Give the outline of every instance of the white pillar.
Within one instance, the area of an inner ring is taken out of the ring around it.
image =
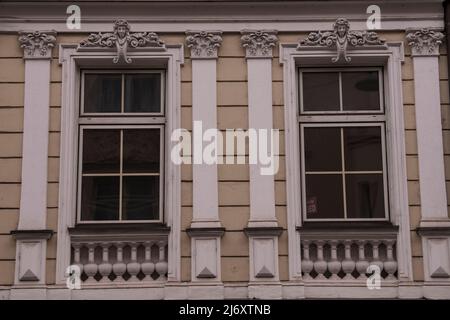
[[[50,78],[51,55],[56,39],[54,32],[19,32],[19,43],[24,50],[25,68],[24,113],[24,123],[20,212],[18,229],[11,232],[17,241],[16,258],[15,284],[23,285],[35,284],[40,285],[45,284],[46,241],[51,237],[52,231],[46,229],[47,203],[47,177],[48,155],[49,120]]]
[[[270,30],[253,31],[249,30],[242,30],[241,44],[246,50],[246,54],[248,78],[248,105],[249,131],[253,130],[257,132],[256,139],[249,139],[249,158],[252,159],[252,152],[258,152],[258,157],[254,157],[257,163],[250,163],[250,218],[245,232],[249,238],[250,274],[250,281],[257,286],[251,285],[249,290],[250,298],[271,298],[281,293],[281,286],[277,283],[279,279],[278,264],[278,238],[282,230],[278,226],[275,213],[275,190],[274,179],[275,171],[271,174],[263,174],[263,168],[268,166],[261,164],[259,157],[261,133],[265,130],[268,141],[268,146],[272,147],[271,137],[273,126],[272,89],[272,49],[277,43],[276,31]]]
[[[210,136],[208,142],[203,142],[203,133],[209,129],[217,130],[217,94],[216,86],[217,52],[222,42],[221,32],[215,31],[188,31],[186,39],[187,46],[191,49],[192,75],[192,99],[193,137],[192,141],[193,147],[193,219],[190,227],[187,231],[191,239],[192,262],[191,267],[191,273],[192,281],[203,282],[220,282],[220,239],[224,232],[219,220],[218,205],[218,183],[217,162],[210,163],[202,157],[204,148],[217,140],[217,135]],[[215,296],[220,298],[223,294],[223,287],[216,286],[220,291]]]
[[[450,279],[450,219],[448,218],[444,163],[440,97],[439,68],[439,47],[444,36],[441,32],[425,29],[419,30],[409,30],[406,37],[412,51],[414,72],[416,123],[418,149],[421,209],[421,220],[418,232],[422,237],[422,243],[424,258],[424,266],[425,280],[435,282],[444,282],[448,283]]]

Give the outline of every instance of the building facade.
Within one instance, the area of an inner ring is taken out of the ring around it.
[[[450,224],[448,183],[450,179],[450,110],[446,34],[446,4],[441,1],[259,1],[167,1],[106,3],[86,0],[73,5],[56,1],[26,2],[2,1],[0,11],[0,299],[202,299],[413,298],[450,299]]]

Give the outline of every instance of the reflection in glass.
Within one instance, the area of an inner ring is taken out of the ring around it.
[[[336,127],[321,128],[315,127],[304,127],[305,163],[306,171],[342,171],[341,154],[341,129]]]
[[[143,113],[148,112],[152,112],[157,113],[161,112],[161,74],[157,73],[151,73],[149,74],[129,74],[125,75],[125,112]]]
[[[123,173],[152,173],[159,172],[160,168],[160,129],[125,129],[123,132]]]
[[[339,73],[335,72],[302,72],[303,94],[303,111],[340,111],[339,79]]]
[[[379,80],[377,71],[360,71],[358,72],[342,72],[342,81],[343,103],[343,110],[350,110],[354,111],[363,110],[380,110]]]
[[[81,220],[115,220],[119,219],[119,177],[103,176],[84,176],[82,179],[81,212]]]
[[[383,179],[382,174],[347,174],[346,179],[347,213],[348,218],[385,218],[384,194]]]
[[[156,220],[159,216],[159,176],[125,176],[123,179],[123,200],[122,215],[124,220]]]
[[[306,194],[307,216],[308,219],[344,218],[343,192],[342,175],[308,174],[306,176]]]
[[[108,113],[121,112],[121,74],[89,74],[84,75],[84,113]]]
[[[382,171],[382,161],[381,128],[377,126],[378,127],[348,127],[344,128],[344,143],[345,165],[346,170],[351,171]]]
[[[120,167],[120,130],[106,129],[98,130],[100,129],[83,129],[83,158],[82,173],[119,173]]]

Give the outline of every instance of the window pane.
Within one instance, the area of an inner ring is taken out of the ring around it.
[[[123,130],[123,173],[157,173],[160,169],[160,129],[134,129],[132,130]]]
[[[120,169],[120,130],[102,129],[85,129],[83,132],[83,160],[82,169],[83,173],[118,173]]]
[[[348,127],[344,129],[344,143],[345,165],[346,170],[353,171],[382,171],[382,162],[381,127]]]
[[[380,110],[379,82],[377,71],[365,71],[363,72],[342,72],[342,79],[343,101],[343,110]]]
[[[305,158],[305,163],[306,171],[342,171],[341,156],[341,145],[340,128],[322,128],[309,127],[304,128]]]
[[[150,74],[129,74],[125,76],[125,112],[152,112],[159,113],[161,110],[161,74],[155,73]]]
[[[81,217],[81,220],[115,220],[119,219],[119,177],[91,176],[84,176],[82,180]]]
[[[124,220],[155,220],[159,218],[159,176],[125,176],[123,179],[123,207],[122,215]]]
[[[346,176],[346,185],[347,207],[347,214],[348,218],[385,218],[384,201],[384,195],[383,178],[382,174],[351,174]]]
[[[84,105],[84,112],[89,113],[117,112],[121,111],[121,74],[85,74]]]
[[[339,74],[336,72],[302,72],[303,78],[302,77],[303,88],[303,111],[340,111],[339,84]]]
[[[339,218],[344,218],[343,197],[343,186],[342,175],[306,175],[306,192],[307,218],[312,219]]]

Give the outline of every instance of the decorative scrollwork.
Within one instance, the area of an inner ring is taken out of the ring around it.
[[[27,32],[23,31],[19,33],[19,39],[20,47],[24,49],[24,58],[51,58],[51,49],[55,46],[56,40],[56,32],[51,31],[47,32],[33,31],[35,32]]]
[[[246,49],[246,54],[247,58],[262,57],[272,57],[272,49],[276,44],[278,40],[277,35],[276,37],[277,32],[275,31],[260,30],[256,31],[243,30],[241,33],[242,34],[241,41],[242,46]]]
[[[217,31],[203,31],[197,32],[189,31],[185,33],[187,34],[186,41],[187,46],[191,49],[191,58],[216,58],[218,49],[221,45],[222,41],[221,32]]]
[[[126,20],[120,19],[115,21],[113,31],[112,33],[104,33],[90,34],[87,39],[81,41],[79,45],[80,48],[89,47],[102,47],[111,48],[116,47],[117,53],[113,60],[114,63],[119,63],[121,56],[126,63],[131,63],[132,59],[127,56],[128,47],[135,48],[143,47],[160,48],[165,48],[164,43],[155,32],[147,32],[131,33],[129,24]]]
[[[343,59],[347,62],[351,62],[351,58],[347,54],[347,49],[349,45],[353,47],[375,45],[384,45],[385,41],[379,38],[378,34],[376,32],[360,31],[351,31],[349,22],[343,18],[338,18],[333,26],[333,31],[323,31],[311,32],[307,37],[307,38],[301,41],[298,47],[305,46],[321,46],[332,47],[336,46],[337,50],[337,57],[332,58],[332,62],[337,62]]]
[[[442,43],[443,37],[444,39],[444,34],[438,31],[431,30],[427,28],[424,28],[420,30],[409,31],[406,36],[408,43],[412,49],[412,54],[416,56],[437,55],[439,52],[439,47]]]

